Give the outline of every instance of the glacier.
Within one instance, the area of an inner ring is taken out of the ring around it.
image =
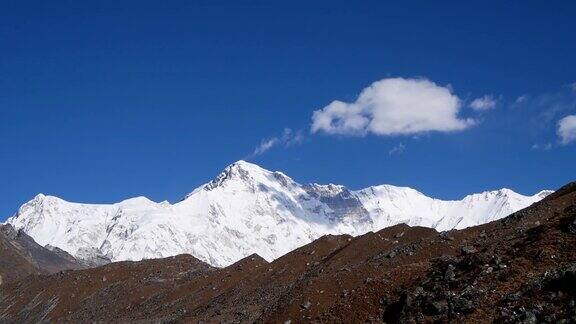
[[[532,196],[525,196],[508,189],[502,189],[469,195],[460,200],[447,201],[431,198],[411,188],[382,185],[354,191],[340,185],[300,184],[280,171],[272,172],[246,161],[239,161],[227,167],[213,180],[197,188],[177,203],[154,202],[144,197],[137,197],[113,204],[89,204],[68,202],[57,197],[40,194],[20,207],[17,213],[6,221],[17,229],[21,229],[42,245],[55,246],[83,260],[101,260],[118,261],[157,258],[187,253],[213,266],[224,267],[254,253],[270,261],[327,234],[349,234],[355,236],[401,223],[413,226],[426,226],[440,231],[465,228],[499,219],[539,201],[552,191],[544,190]]]

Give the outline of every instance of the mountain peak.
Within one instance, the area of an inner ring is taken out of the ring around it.
[[[138,197],[134,197],[126,199],[120,202],[119,204],[124,206],[137,205],[147,205],[156,204],[155,202],[144,196],[136,196]]]
[[[519,194],[508,188],[502,188],[498,190],[497,191],[497,195],[504,196],[509,196],[517,195]]]
[[[55,196],[43,194],[44,193],[38,193],[33,199],[28,202],[31,203],[37,204],[44,203],[52,203],[60,201],[64,201],[60,198]]]
[[[203,190],[210,191],[218,187],[220,187],[226,182],[232,179],[243,181],[247,181],[252,178],[273,173],[253,163],[248,162],[244,160],[239,160],[224,168],[213,180],[195,189],[184,197],[182,202],[198,192]]]
[[[204,187],[205,190],[212,190],[221,186],[225,182],[233,178],[245,178],[249,175],[249,170],[253,169],[253,165],[246,162],[242,160],[240,160],[228,166],[214,179],[206,185]]]
[[[267,170],[256,164],[248,162],[244,160],[239,160],[235,162],[226,167],[223,172],[227,171],[228,170],[241,170],[247,173],[271,173],[271,171]]]
[[[261,167],[253,163],[241,159],[231,164],[230,166],[234,166],[249,167],[249,168],[252,167],[261,168]]]
[[[208,190],[213,190],[214,188],[222,186],[226,182],[233,179],[238,180],[244,182],[248,182],[252,179],[261,179],[274,173],[257,165],[243,160],[238,161],[233,163],[226,167],[218,176],[203,187],[203,189]]]
[[[60,198],[44,195],[46,194],[38,193],[34,198],[27,202],[19,208],[17,215],[22,213],[26,211],[27,210],[37,208],[43,208],[43,206],[47,206],[53,203],[59,199]]]
[[[271,260],[324,234],[340,234],[359,235],[401,223],[444,230],[471,226],[498,219],[540,200],[538,196],[523,196],[506,189],[472,195],[462,200],[446,201],[429,197],[413,189],[388,185],[376,186],[354,192],[339,184],[299,184],[281,172],[268,170],[247,161],[240,160],[227,166],[216,178],[195,190],[181,202],[173,205],[159,204],[143,197],[137,197],[113,204],[83,204],[67,202],[56,197],[40,194],[21,208],[16,216],[6,221],[17,229],[21,229],[42,245],[51,244],[81,259],[108,258],[114,261],[162,257],[183,253],[189,253],[202,260],[216,266],[228,265],[254,253]]]
[[[542,190],[534,195],[534,196],[539,198],[542,199],[553,193],[555,191],[549,190]]]

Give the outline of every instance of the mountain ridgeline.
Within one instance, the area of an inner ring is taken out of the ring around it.
[[[466,228],[499,219],[539,201],[551,192],[543,191],[531,196],[524,196],[507,189],[503,189],[465,196],[462,200],[447,201],[431,198],[411,188],[382,185],[354,191],[340,185],[299,184],[281,172],[272,172],[245,161],[238,161],[228,167],[212,181],[199,187],[175,204],[164,202],[157,203],[143,197],[132,198],[115,204],[87,204],[67,202],[59,198],[40,194],[23,206],[6,222],[28,234],[40,244],[57,247],[91,264],[104,264],[111,261],[137,260],[159,258],[187,253],[210,265],[220,267],[229,265],[249,255],[255,253],[271,261],[326,234],[357,236],[402,223],[412,226],[423,226],[441,231]]]
[[[123,261],[84,270],[65,271],[50,275],[32,275],[24,279],[0,285],[0,322],[15,323],[61,322],[81,323],[96,322],[224,323],[575,323],[576,316],[576,183],[572,183],[527,208],[496,221],[481,225],[438,233],[435,229],[400,224],[354,237],[347,235],[325,235],[269,263],[254,253],[224,268],[213,267],[188,254],[165,258],[133,262]]]
[[[0,285],[9,282],[18,280],[32,274],[47,274],[69,269],[81,269],[87,267],[87,264],[80,262],[64,251],[58,248],[49,246],[45,247],[39,245],[29,236],[25,234],[22,230],[17,230],[9,224],[5,225],[0,225]]]

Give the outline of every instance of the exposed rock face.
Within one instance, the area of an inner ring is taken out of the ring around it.
[[[356,236],[402,223],[414,226],[422,226],[443,230],[473,226],[501,218],[542,199],[548,192],[542,192],[532,196],[523,196],[506,189],[471,195],[457,201],[444,201],[427,197],[414,189],[384,185],[353,191],[339,185],[302,185],[280,172],[272,172],[250,163],[239,161],[229,166],[212,181],[198,188],[177,203],[155,203],[143,197],[132,198],[116,204],[102,205],[71,203],[55,197],[40,195],[22,206],[16,215],[7,221],[17,229],[21,229],[41,244],[55,246],[94,266],[112,261],[152,259],[187,253],[214,266],[227,266],[251,254],[256,253],[271,261],[324,235],[346,234]]]
[[[78,262],[69,254],[61,250],[56,251],[45,248],[37,244],[30,236],[26,235],[23,231],[14,229],[11,225],[0,225],[0,284],[19,279],[31,274],[44,273],[44,274],[51,273],[67,269],[79,269],[83,266]]]
[[[214,268],[189,255],[136,262],[119,262],[92,269],[65,272],[46,276],[34,276],[0,286],[0,321],[14,322],[57,321],[72,322],[117,321],[200,322],[266,322],[281,323],[320,322],[347,322],[428,323],[433,322],[566,323],[575,322],[576,278],[576,236],[569,227],[576,219],[576,185],[564,188],[543,201],[500,220],[479,226],[439,234],[433,229],[400,224],[356,237],[345,235],[326,235],[269,263],[257,255],[250,255],[226,268]]]

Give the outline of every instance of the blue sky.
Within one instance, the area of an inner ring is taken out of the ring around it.
[[[555,188],[575,178],[574,166],[576,161],[575,120],[563,118],[576,114],[576,25],[574,1],[500,1],[456,2],[406,1],[390,4],[380,1],[164,1],[57,1],[2,1],[0,11],[0,220],[13,214],[20,205],[42,191],[74,202],[113,202],[141,194],[157,201],[174,201],[215,176],[224,166],[243,158],[270,169],[281,170],[301,182],[340,183],[355,189],[382,183],[410,186],[438,198],[459,198],[468,193],[507,187],[528,195],[544,188]]]

